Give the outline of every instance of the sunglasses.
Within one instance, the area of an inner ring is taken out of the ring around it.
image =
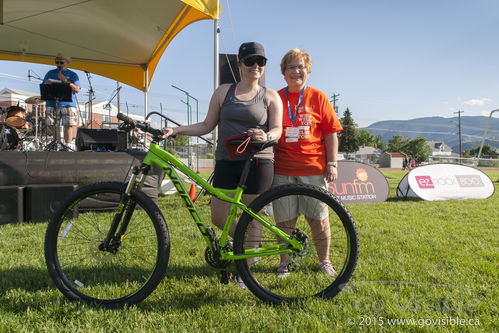
[[[257,56],[253,57],[245,58],[243,61],[244,65],[250,67],[254,65],[256,63],[261,67],[265,66],[266,64],[267,59],[263,57]]]
[[[55,64],[60,65],[62,65],[66,62],[64,61],[55,61]]]

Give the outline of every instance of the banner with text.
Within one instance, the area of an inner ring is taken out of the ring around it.
[[[343,203],[365,203],[382,202],[387,199],[389,192],[388,182],[382,173],[377,169],[367,164],[350,161],[338,161],[338,179],[333,183],[329,184],[329,191],[340,198]]]
[[[418,167],[410,171],[400,182],[397,189],[397,195],[400,197],[418,197],[429,201],[455,199],[484,199],[493,195],[495,190],[494,185],[490,178],[480,170],[467,166],[455,164],[432,164]]]

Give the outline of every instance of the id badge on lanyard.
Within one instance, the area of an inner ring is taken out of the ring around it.
[[[292,123],[292,127],[286,127],[285,132],[285,142],[298,142],[299,138],[300,131],[300,127],[294,127],[300,104],[301,104],[304,93],[306,86],[302,89],[302,90],[297,104],[295,108],[295,112],[293,113],[292,114],[291,108],[290,101],[289,103],[288,87],[286,87],[285,93],[287,101],[288,107],[288,115]]]
[[[285,142],[298,142],[299,136],[299,127],[287,127],[285,130]]]

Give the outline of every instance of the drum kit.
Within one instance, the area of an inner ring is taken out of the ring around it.
[[[18,105],[7,107],[5,110],[0,108],[0,151],[8,150],[15,151],[37,150],[42,148],[43,142],[39,137],[39,122],[38,111],[35,112],[34,129],[31,121],[28,121],[26,114],[26,110]],[[25,100],[26,104],[37,105],[45,102],[38,96],[33,96]]]

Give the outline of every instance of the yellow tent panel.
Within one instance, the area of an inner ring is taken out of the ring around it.
[[[88,1],[74,0],[0,0],[0,60],[24,61],[52,65],[55,54],[60,52],[73,58],[69,67],[94,73],[122,82],[145,92],[161,56],[174,37],[186,26],[197,21],[207,19],[216,19],[218,14],[218,0],[149,0],[145,1],[127,0],[92,0]]]

